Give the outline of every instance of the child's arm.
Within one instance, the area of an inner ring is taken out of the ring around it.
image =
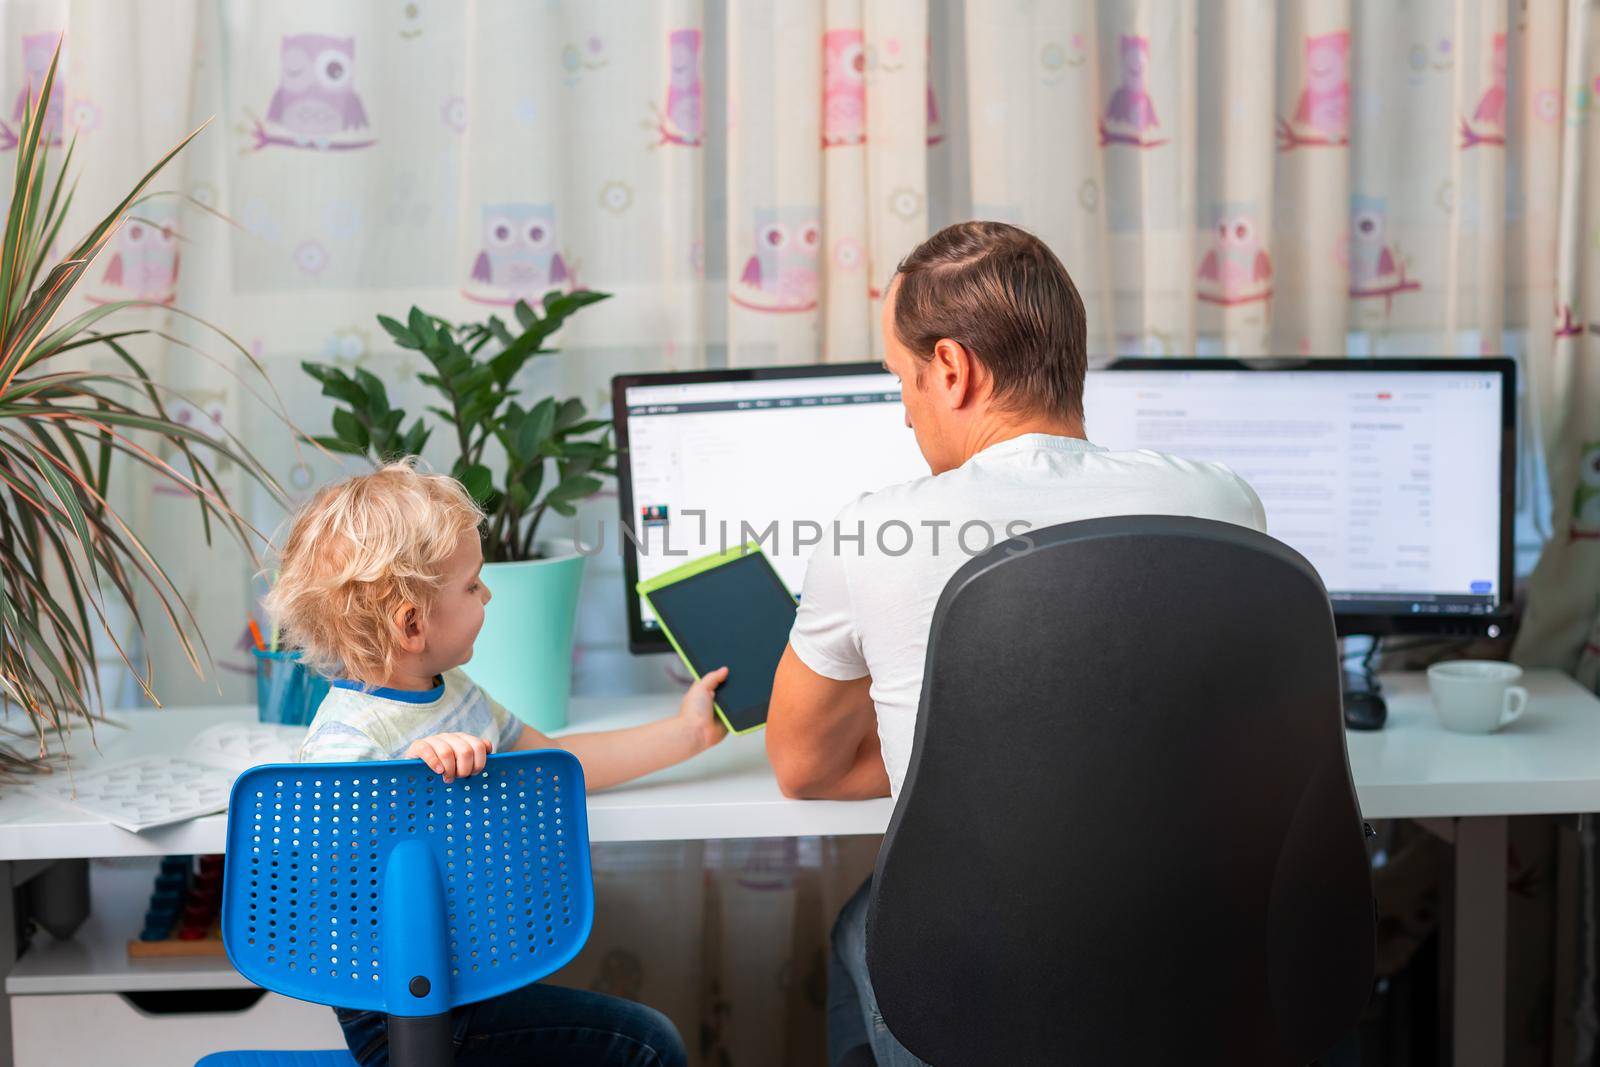
[[[677,715],[635,727],[551,738],[525,725],[513,749],[560,747],[576,756],[582,765],[587,789],[594,792],[686,760],[715,744],[727,733],[712,709],[714,689],[728,676],[726,666],[707,673],[687,689]]]

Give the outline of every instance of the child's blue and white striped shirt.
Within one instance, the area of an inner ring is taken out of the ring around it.
[[[523,724],[481,690],[460,668],[443,673],[439,684],[429,691],[415,691],[379,688],[364,691],[359,682],[336,680],[318,708],[297,758],[302,762],[324,763],[400,759],[415,740],[440,733],[453,732],[472,734],[490,742],[496,752],[510,751],[520,736]]]

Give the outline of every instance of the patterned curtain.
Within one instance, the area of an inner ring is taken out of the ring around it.
[[[1527,30],[1526,55],[1539,80],[1532,111],[1541,118],[1539,144],[1524,152],[1525,195],[1530,206],[1522,265],[1530,315],[1538,303],[1553,309],[1553,327],[1529,329],[1530,378],[1548,461],[1553,501],[1551,535],[1533,577],[1518,652],[1524,662],[1572,671],[1592,689],[1600,682],[1600,125],[1594,115],[1600,108],[1600,8],[1593,3],[1545,4]]]
[[[196,125],[211,120],[95,267],[89,301],[140,297],[170,340],[143,351],[199,424],[238,433],[300,494],[340,472],[334,461],[295,447],[277,412],[320,432],[330,409],[297,365],[308,357],[374,370],[402,404],[421,405],[414,360],[389,345],[373,318],[417,305],[451,319],[482,316],[553,286],[586,285],[618,294],[562,333],[563,354],[530,367],[526,388],[572,390],[601,402],[609,375],[625,370],[877,358],[881,287],[898,259],[933,228],[976,215],[1030,227],[1056,248],[1086,296],[1095,353],[1521,353],[1528,457],[1545,452],[1554,511],[1517,652],[1522,661],[1600,675],[1600,122],[1600,7],[1591,0],[791,0],[354,1],[12,0],[0,7],[0,153],[12,148],[23,101],[64,33],[66,64],[50,103],[52,136],[78,139],[78,220],[109,204],[147,164]],[[604,920],[568,979],[661,1003],[712,1064],[817,1063],[819,955],[828,917],[870,863],[871,841],[670,846],[606,851],[600,863]],[[199,616],[218,669],[199,681],[157,636],[158,690],[173,704],[245,700],[248,668],[242,621],[253,594],[250,562],[229,545],[206,549],[190,502],[130,479],[117,487]],[[593,559],[580,616],[579,688],[672,687],[659,662],[630,659],[619,641],[620,566],[609,553]],[[282,517],[267,500],[247,497],[257,523],[270,531]],[[196,313],[228,331],[234,345],[165,306]],[[581,521],[614,518],[614,501],[599,499]]]

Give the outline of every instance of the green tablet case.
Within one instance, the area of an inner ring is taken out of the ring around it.
[[[636,583],[636,591],[650,602],[658,623],[674,649],[697,680],[700,674],[685,653],[663,617],[650,599],[651,593],[719,566],[739,560],[752,553],[761,554],[759,542],[748,542],[725,551],[688,561],[650,579]],[[733,728],[722,708],[714,702],[714,710],[731,734],[747,734],[763,729],[765,722],[741,731]]]

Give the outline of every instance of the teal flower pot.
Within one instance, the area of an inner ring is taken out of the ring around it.
[[[522,721],[543,732],[565,727],[572,672],[574,621],[585,560],[570,543],[540,546],[546,553],[564,553],[533,561],[486,563],[481,574],[491,594],[483,626],[465,670],[480,687]]]

